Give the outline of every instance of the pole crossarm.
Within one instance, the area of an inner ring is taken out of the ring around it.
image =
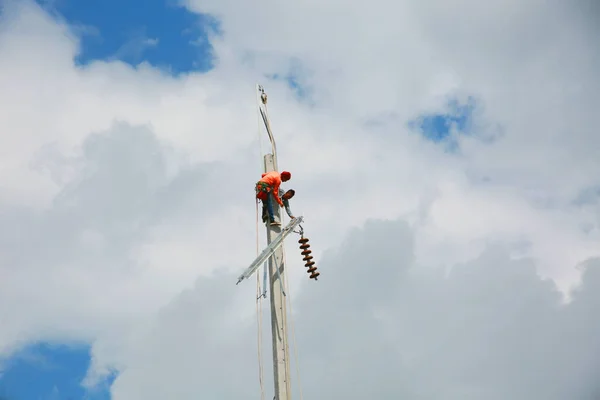
[[[261,265],[264,262],[282,245],[284,240],[289,234],[293,232],[296,227],[303,222],[303,216],[299,216],[296,218],[291,220],[288,224],[269,244],[244,272],[244,273],[239,276],[236,285],[240,283],[241,281],[250,277]]]

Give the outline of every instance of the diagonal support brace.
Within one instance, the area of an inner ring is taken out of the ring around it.
[[[298,216],[298,217],[290,221],[288,225],[280,232],[263,251],[252,263],[244,272],[242,275],[240,275],[236,284],[237,285],[243,280],[249,278],[260,266],[264,262],[271,256],[272,256],[277,248],[282,245],[284,240],[303,220],[303,216]]]

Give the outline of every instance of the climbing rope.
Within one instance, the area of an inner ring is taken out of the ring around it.
[[[259,381],[261,392],[261,400],[265,400],[264,373],[263,363],[262,348],[262,297],[260,281],[260,274],[257,273],[257,294],[256,303],[257,323],[258,335],[257,333],[258,349],[258,357],[259,377]],[[259,233],[258,225],[259,227],[258,218],[258,199],[256,199],[256,252],[258,257],[259,251],[259,238],[258,231]]]
[[[263,329],[262,325],[263,315],[262,299],[265,295],[266,291],[266,285],[263,289],[264,293],[261,289],[260,278],[260,274],[257,272],[256,314],[257,312],[257,328],[258,332],[257,336],[258,346],[258,357],[259,379],[261,394],[261,400],[265,400],[264,372],[262,348],[262,333]],[[259,145],[260,156],[259,159],[260,160],[259,169],[262,174],[263,166],[263,148],[260,124],[260,113],[257,106],[257,133]],[[255,199],[256,207],[256,254],[258,257],[260,251],[259,242],[259,212],[258,199]],[[260,99],[257,93],[257,104],[259,105]]]
[[[260,161],[259,170],[262,175],[264,168],[264,156],[262,134],[261,136],[260,112],[259,110],[261,99],[259,94],[261,86],[257,84],[256,87],[256,100],[258,105],[256,109],[257,121],[257,133],[259,145],[259,156]],[[264,267],[263,289],[262,293],[262,297],[266,298],[267,272],[266,265],[267,267],[266,261]],[[257,255],[259,250],[258,215],[258,198],[257,201],[257,216],[256,233],[256,237]]]
[[[292,333],[292,338],[294,353],[294,362],[296,369],[296,377],[298,381],[298,385],[300,397],[300,400],[303,400],[303,394],[301,381],[300,376],[299,360],[298,355],[297,345],[293,315],[293,311],[292,307],[291,298],[288,279],[286,279],[285,284],[286,292],[289,294],[286,296],[288,303],[289,307],[290,325]],[[281,246],[282,249],[284,265],[287,265],[286,259],[286,255],[284,246]]]

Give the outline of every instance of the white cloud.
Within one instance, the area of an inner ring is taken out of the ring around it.
[[[294,323],[300,351],[300,378],[305,398],[321,397],[357,399],[370,398],[446,399],[590,399],[598,393],[596,355],[600,347],[597,324],[590,320],[600,304],[597,293],[599,264],[590,266],[583,286],[568,306],[561,305],[561,297],[550,282],[538,279],[533,262],[511,260],[506,250],[492,245],[477,259],[456,268],[446,278],[443,270],[418,269],[413,252],[414,232],[404,221],[371,221],[362,229],[351,234],[340,247],[326,254],[319,264],[322,279],[304,283],[301,291],[294,293]],[[212,398],[259,398],[256,351],[256,334],[253,317],[236,317],[237,312],[253,309],[251,293],[239,293],[253,289],[250,281],[239,287],[232,286],[235,275],[199,279],[194,288],[184,292],[164,309],[151,328],[127,341],[126,370],[115,382],[113,394],[115,399],[193,398],[199,394]],[[299,382],[292,362],[293,387],[297,398]],[[270,359],[267,355],[264,361],[268,368]]]
[[[159,396],[177,398],[245,393],[255,375],[250,322],[252,287],[235,288],[231,278],[250,262],[256,250],[252,186],[260,171],[253,84],[266,73],[294,73],[310,94],[310,102],[298,101],[281,81],[267,84],[281,167],[293,172],[294,211],[307,217],[306,228],[319,259],[323,254],[324,279],[311,286],[300,284],[305,277],[298,260],[289,255],[305,330],[299,333],[306,370],[315,367],[314,390],[341,390],[344,382],[362,382],[344,397],[382,390],[381,397],[411,392],[415,398],[491,398],[547,398],[575,387],[591,388],[585,372],[593,369],[594,328],[582,315],[598,304],[587,287],[564,314],[555,310],[558,296],[536,278],[523,257],[530,258],[541,275],[555,278],[564,289],[578,280],[575,267],[600,254],[600,207],[593,189],[599,187],[595,112],[599,105],[600,50],[592,12],[581,13],[574,4],[504,1],[379,1],[367,3],[267,2],[259,6],[223,0],[187,3],[192,10],[211,13],[222,19],[224,37],[212,38],[218,60],[215,71],[175,78],[144,63],[135,68],[116,61],[74,67],[79,42],[71,30],[28,2],[5,2],[0,24],[0,125],[6,134],[1,137],[0,280],[0,353],[8,355],[24,342],[52,338],[96,342],[95,375],[114,363],[125,372],[114,387],[115,399]],[[460,137],[460,153],[452,154],[408,131],[405,123],[422,113],[444,110],[448,96],[477,98],[473,137]],[[511,344],[534,341],[519,334],[543,334],[546,326],[554,336],[568,329],[586,339],[556,355],[557,368],[544,374],[565,383],[554,391],[530,391],[549,343],[534,344],[530,364],[515,361],[523,349]],[[407,218],[410,228],[375,229],[364,249],[396,251],[379,259],[351,257],[343,270],[344,252],[326,257],[352,227],[362,226],[367,218],[394,219]],[[314,291],[337,292],[344,296],[336,300],[340,320],[327,327],[323,309],[308,317]],[[506,362],[505,374],[480,356],[498,338],[502,321],[510,334],[494,352]],[[223,389],[213,386],[234,360],[222,364],[222,350],[234,356],[239,379]],[[515,290],[493,292],[474,317],[468,308],[510,276]],[[434,272],[439,266],[471,271],[476,277],[443,279]],[[329,348],[328,330],[345,325],[350,333]],[[534,297],[505,307],[506,295],[522,291]],[[357,318],[373,320],[375,310],[387,318],[379,330]],[[412,273],[391,279],[390,262]],[[541,320],[521,318],[518,310],[530,308]],[[506,249],[480,257],[483,251],[496,246]],[[369,386],[380,373],[386,384]],[[308,339],[323,342],[312,351]],[[464,269],[455,265],[472,261],[474,266]],[[381,342],[399,350],[388,354]],[[228,304],[224,294],[236,297]]]

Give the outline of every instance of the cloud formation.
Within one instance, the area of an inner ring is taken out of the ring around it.
[[[114,367],[123,372],[113,387],[114,399],[255,396],[256,377],[251,285],[233,287],[235,276],[255,255],[255,219],[252,189],[261,165],[253,95],[254,81],[267,82],[265,75],[292,76],[307,96],[301,98],[280,79],[267,84],[281,167],[293,171],[294,211],[305,216],[323,278],[309,286],[299,261],[288,252],[306,397],[406,397],[412,399],[593,398],[598,332],[590,317],[598,309],[596,257],[600,256],[599,140],[594,115],[600,104],[600,47],[596,40],[598,9],[574,3],[491,1],[402,1],[378,0],[370,3],[264,2],[259,6],[233,1],[187,1],[189,9],[219,17],[223,34],[212,39],[217,63],[212,72],[174,77],[144,62],[135,68],[118,61],[74,65],[80,44],[74,30],[29,2],[4,1],[0,22],[0,125],[6,133],[0,139],[2,193],[0,197],[0,311],[1,315],[0,354],[8,356],[21,346],[34,340],[82,340],[94,343],[94,367],[88,376],[91,383]],[[409,129],[408,123],[424,114],[448,111],[448,100],[476,99],[469,134],[454,132],[458,149],[452,153]],[[578,283],[580,269],[587,271],[570,304],[564,305],[551,277],[563,291]]]
[[[590,261],[581,286],[567,306],[551,281],[541,281],[531,260],[512,260],[504,246],[491,246],[474,261],[455,267],[448,276],[443,270],[418,268],[414,256],[415,233],[404,220],[392,221],[369,221],[364,228],[352,232],[339,247],[326,253],[319,264],[322,279],[316,282],[303,279],[302,289],[293,299],[295,328],[300,352],[299,363],[303,393],[306,398],[327,398],[488,399],[594,399],[598,394],[597,375],[600,344],[597,325],[592,318],[600,305],[600,259]],[[113,386],[114,399],[194,398],[200,393],[210,398],[258,397],[258,382],[256,376],[256,328],[252,317],[232,318],[239,310],[252,310],[252,298],[249,292],[244,305],[232,274],[198,280],[195,287],[184,292],[164,309],[151,328],[128,342],[128,353],[135,354],[125,363],[129,366]],[[298,381],[292,364],[293,385],[298,391]]]

